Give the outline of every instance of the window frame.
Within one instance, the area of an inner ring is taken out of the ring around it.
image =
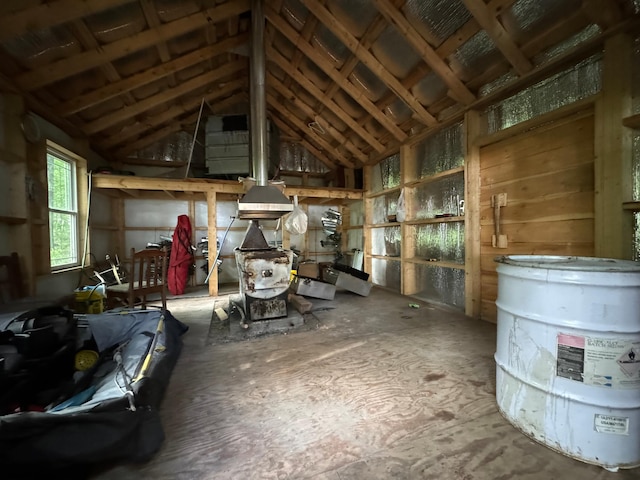
[[[48,156],[51,155],[64,161],[68,162],[72,165],[73,179],[75,186],[74,192],[75,200],[75,212],[53,208],[49,204],[47,193],[47,220],[49,228],[47,255],[49,272],[55,273],[79,269],[83,267],[83,254],[87,256],[90,252],[84,251],[88,244],[88,208],[87,199],[88,189],[87,182],[82,180],[86,178],[87,170],[87,164],[84,158],[54,142],[47,140],[45,154],[45,169],[47,177],[47,192],[49,187]],[[51,233],[50,216],[51,212],[75,215],[75,243],[77,254],[76,261],[56,266],[52,265],[51,254]]]

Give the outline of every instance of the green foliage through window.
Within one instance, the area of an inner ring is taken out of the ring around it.
[[[78,261],[78,217],[76,196],[77,188],[75,171],[76,167],[75,162],[49,149],[47,156],[48,193],[49,211],[50,249],[51,266],[55,268],[76,265]]]

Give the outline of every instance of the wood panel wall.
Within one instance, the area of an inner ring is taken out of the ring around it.
[[[496,323],[497,313],[495,303],[497,292],[496,256],[517,254],[571,255],[594,256],[594,119],[592,111],[581,115],[567,117],[525,133],[497,141],[480,149],[480,191],[481,319]],[[507,248],[492,248],[492,235],[495,231],[491,196],[500,193],[507,193],[507,206],[501,209],[501,233],[507,235]]]

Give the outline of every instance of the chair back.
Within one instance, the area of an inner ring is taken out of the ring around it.
[[[135,298],[143,298],[142,307],[146,308],[146,295],[153,293],[160,293],[162,299],[163,309],[166,309],[166,288],[167,254],[166,249],[148,249],[137,251],[133,247],[131,250],[131,265],[129,285],[129,304],[134,305]]]
[[[7,303],[11,301],[16,300],[25,296],[22,276],[18,254],[14,252],[6,256],[0,256],[0,303]]]

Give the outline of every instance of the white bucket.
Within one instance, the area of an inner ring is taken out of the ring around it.
[[[585,257],[515,255],[496,258],[498,277],[498,325],[496,359],[496,399],[500,411],[512,424],[537,441],[568,456],[612,470],[640,466],[640,262]]]

